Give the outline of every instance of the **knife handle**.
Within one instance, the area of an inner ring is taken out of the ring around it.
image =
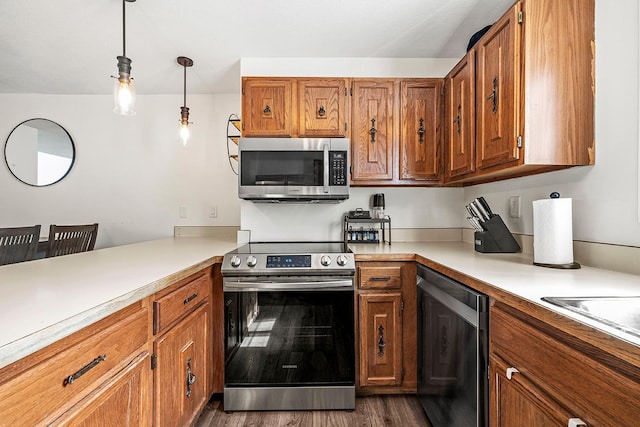
[[[490,218],[494,215],[488,203],[484,198],[484,197],[481,196],[476,199],[477,201],[478,199],[479,204],[485,209]]]

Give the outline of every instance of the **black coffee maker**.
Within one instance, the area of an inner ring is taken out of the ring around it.
[[[373,218],[380,219],[384,218],[385,212],[385,198],[383,193],[378,193],[373,195],[372,210]]]

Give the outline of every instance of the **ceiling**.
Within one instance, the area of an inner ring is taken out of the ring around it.
[[[182,94],[183,68],[176,63],[177,56],[187,56],[195,62],[187,72],[187,93],[232,93],[240,91],[240,59],[244,57],[397,58],[459,58],[464,55],[469,38],[474,32],[495,21],[516,0],[234,0],[139,0],[126,4],[126,55],[131,58],[137,94]],[[108,77],[117,73],[117,56],[122,55],[122,0],[29,0],[25,1],[3,1],[0,10],[0,54],[3,59],[0,77],[0,93],[83,94],[110,94],[113,86]]]

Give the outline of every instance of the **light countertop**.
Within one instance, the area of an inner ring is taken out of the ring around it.
[[[533,255],[520,253],[510,254],[488,254],[476,252],[471,243],[457,242],[395,242],[391,245],[380,245],[362,244],[350,245],[358,260],[373,260],[397,257],[400,261],[405,256],[416,255],[416,261],[425,263],[431,261],[489,286],[483,290],[489,294],[493,288],[502,294],[509,294],[568,317],[595,328],[640,347],[640,343],[640,338],[576,313],[541,300],[545,296],[640,296],[640,276],[621,273],[585,266],[575,270],[565,270],[533,266]]]
[[[222,256],[238,246],[236,241],[197,237],[178,237],[97,250],[90,252],[5,266],[0,267],[0,367],[5,366],[168,286],[208,266],[222,261]],[[522,299],[596,328],[636,346],[640,360],[640,338],[631,335],[540,300],[541,296],[592,296],[607,295],[640,296],[640,276],[618,273],[584,266],[579,270],[558,270],[532,266],[532,256],[525,254],[483,254],[475,252],[472,244],[459,242],[394,242],[393,245],[350,244],[358,260],[416,260],[425,264],[436,263],[478,283],[487,285],[486,289],[493,290]]]
[[[7,365],[164,288],[216,262],[221,262],[224,254],[237,246],[236,241],[223,241],[211,238],[168,238],[159,240],[97,250],[83,253],[2,266],[0,266],[0,367]]]

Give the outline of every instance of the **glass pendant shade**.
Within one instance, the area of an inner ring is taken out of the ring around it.
[[[191,132],[189,126],[190,125],[189,118],[189,107],[181,107],[181,117],[180,136],[180,140],[185,147],[190,137]]]
[[[118,64],[119,74],[114,83],[114,112],[123,115],[135,115],[135,106],[136,98],[134,80],[130,75],[131,65],[131,59],[120,56],[118,58]]]
[[[180,140],[183,145],[186,146],[189,140],[191,132],[188,124],[182,124],[180,128]]]

